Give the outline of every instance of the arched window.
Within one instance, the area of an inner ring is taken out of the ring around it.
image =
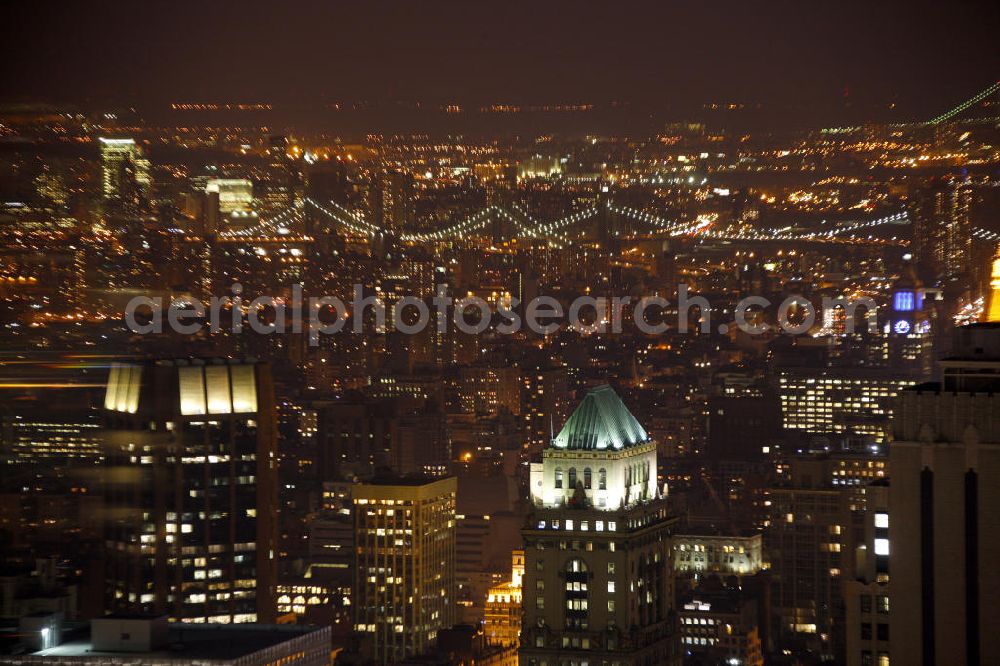
[[[577,480],[577,473],[575,467],[570,467],[568,475],[568,485],[570,489],[575,489]]]
[[[563,487],[563,472],[562,468],[556,468],[555,473],[555,488],[560,489]]]
[[[600,468],[598,474],[598,490],[607,490],[607,473],[605,468]]]
[[[625,485],[629,487],[632,483],[632,467],[627,465],[625,472]]]
[[[592,474],[591,469],[588,467],[584,469],[584,488],[588,490],[592,488]]]
[[[589,594],[588,587],[590,578],[587,566],[583,560],[577,558],[568,561],[564,572],[565,588],[565,608],[566,628],[573,630],[584,630],[588,629],[589,601]]]

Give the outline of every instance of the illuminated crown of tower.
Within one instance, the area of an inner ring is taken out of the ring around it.
[[[992,264],[992,268],[990,286],[990,291],[987,297],[987,303],[984,312],[984,319],[988,322],[1000,322],[1000,246],[998,246],[997,252]]]

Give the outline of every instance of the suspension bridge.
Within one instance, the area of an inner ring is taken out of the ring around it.
[[[965,112],[985,102],[991,97],[1000,93],[1000,81],[996,81],[948,110],[930,119],[922,121],[902,123],[892,123],[888,126],[895,128],[908,128],[912,129],[927,128],[933,128],[956,119]],[[826,128],[821,131],[826,134],[841,134],[861,130],[860,126],[848,127]],[[989,117],[966,119],[970,122],[1000,122],[1000,117]]]
[[[251,241],[255,239],[279,240],[284,237],[309,238],[310,228],[318,220],[322,226],[350,235],[374,239],[393,237],[403,242],[418,243],[451,242],[497,235],[495,230],[504,226],[508,238],[544,240],[556,248],[593,238],[594,228],[607,237],[633,237],[666,238],[686,236],[718,240],[764,242],[773,241],[839,244],[908,245],[908,240],[894,237],[885,238],[873,233],[876,228],[888,225],[906,225],[911,222],[905,211],[867,220],[838,221],[828,230],[822,222],[819,230],[796,231],[794,226],[781,229],[756,229],[738,225],[720,226],[712,216],[699,216],[692,220],[670,219],[654,212],[619,204],[609,199],[577,209],[553,220],[538,220],[524,203],[494,204],[432,231],[404,232],[383,228],[367,219],[362,212],[352,211],[333,201],[320,201],[307,197],[298,204],[242,229],[227,230],[218,236],[225,242]],[[897,126],[932,127],[951,121],[1000,92],[999,80],[950,109],[929,120]],[[979,240],[996,242],[997,234],[976,228],[972,236]],[[839,128],[823,132],[840,132],[858,128]],[[803,227],[816,227],[815,223]]]
[[[899,212],[872,219],[813,223],[814,230],[799,232],[795,226],[778,229],[752,228],[742,225],[720,225],[714,215],[702,215],[686,220],[672,219],[648,210],[642,210],[607,200],[581,208],[555,219],[541,220],[535,217],[523,203],[495,204],[432,231],[399,232],[381,227],[367,220],[362,213],[350,210],[332,201],[319,201],[307,197],[297,206],[285,209],[246,228],[225,231],[218,237],[225,242],[279,241],[283,239],[307,239],[320,228],[370,240],[393,238],[405,243],[429,244],[492,239],[498,236],[508,239],[545,241],[556,248],[603,238],[646,239],[688,237],[708,240],[758,242],[804,242],[809,243],[906,246],[909,241],[895,237],[887,238],[871,233],[877,228],[889,225],[905,226],[910,222],[907,212]]]

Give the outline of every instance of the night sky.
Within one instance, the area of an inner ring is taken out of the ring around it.
[[[713,101],[734,101],[812,108],[844,103],[845,95],[853,106],[897,105],[898,112],[918,117],[945,109],[1000,78],[1000,1],[970,2],[659,2],[655,3],[481,2],[344,3],[333,0],[301,2],[51,2],[8,0],[1,11],[3,63],[0,93],[2,99],[153,104],[174,101],[257,101],[294,104],[357,99],[471,103],[506,102],[526,104],[623,101],[685,108]]]

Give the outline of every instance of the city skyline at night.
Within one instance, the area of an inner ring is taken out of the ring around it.
[[[0,665],[67,664],[326,666],[925,666],[998,662],[1000,626],[992,605],[1000,547],[1000,247],[1000,6],[985,2],[784,3],[302,3],[8,3],[0,26],[0,617]]]

